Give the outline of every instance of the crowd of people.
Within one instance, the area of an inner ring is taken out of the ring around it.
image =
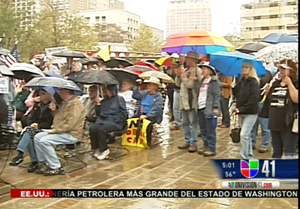
[[[261,77],[257,76],[253,63],[249,62],[243,62],[240,78],[227,77],[209,64],[210,55],[199,55],[194,52],[189,52],[186,56],[182,56],[172,67],[166,68],[165,73],[174,79],[175,83],[166,85],[172,124],[170,128],[174,132],[183,129],[184,141],[177,147],[192,153],[198,153],[206,157],[212,157],[217,155],[217,139],[216,128],[230,128],[232,114],[239,118],[240,134],[240,154],[243,159],[254,158],[253,151],[256,147],[256,140],[259,126],[261,126],[262,134],[262,142],[258,151],[262,153],[267,152],[269,144],[272,144],[272,158],[294,157],[298,146],[297,140],[298,134],[292,131],[294,116],[298,109],[298,69],[296,64],[289,60],[285,60],[280,63],[274,63],[272,71],[267,66],[273,63],[266,63],[267,74]],[[110,85],[103,88],[103,95],[99,95],[99,87],[93,85],[88,87],[87,95],[78,96],[75,92],[67,89],[44,88],[37,90],[32,90],[25,87],[16,95],[11,104],[16,110],[16,120],[21,122],[23,128],[17,148],[18,154],[10,161],[10,166],[19,166],[23,161],[27,150],[32,163],[28,166],[28,172],[47,175],[55,175],[64,173],[64,170],[57,156],[55,148],[60,145],[73,146],[82,139],[84,130],[88,130],[93,157],[98,160],[104,160],[110,153],[108,145],[109,137],[111,132],[124,130],[127,126],[127,118],[133,118],[146,119],[150,121],[147,131],[147,142],[150,147],[152,140],[153,125],[161,123],[163,116],[164,99],[160,91],[162,84],[161,80],[155,76],[149,79],[133,81],[125,80],[119,85]],[[106,70],[102,61],[98,66],[88,65],[84,67],[80,61],[74,61],[71,69],[67,70],[64,76],[68,79],[72,80],[83,90],[84,86],[76,81],[77,77],[91,70]],[[57,74],[62,75],[59,68],[52,64],[52,60],[48,57],[41,68],[42,61],[37,58],[35,65],[41,69],[45,75]],[[7,105],[2,94],[0,96],[1,107],[0,114],[0,122],[3,124],[7,123]],[[230,112],[231,105],[235,103],[235,108]],[[218,126],[218,117],[222,117],[221,122]],[[202,140],[202,146],[199,145],[199,136]],[[141,87],[147,85],[147,90]],[[274,76],[278,73],[279,77]]]

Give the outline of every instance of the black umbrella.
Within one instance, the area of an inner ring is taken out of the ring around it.
[[[83,65],[94,64],[98,64],[100,60],[98,58],[94,57],[88,57],[90,58],[86,58],[80,59],[80,61]]]
[[[4,63],[0,62],[0,75],[9,76],[13,76],[14,74]]]
[[[14,63],[9,69],[14,73],[13,77],[17,79],[24,79],[25,81],[30,80],[35,77],[45,77],[45,76],[41,70],[35,66],[31,64],[23,63]]]
[[[52,56],[60,57],[64,57],[67,58],[67,67],[70,71],[71,70],[71,66],[73,61],[73,58],[87,58],[89,57],[85,55],[85,54],[81,52],[68,50],[64,50],[64,51],[57,52],[52,54]]]
[[[52,87],[57,88],[66,89],[78,92],[81,92],[81,90],[74,82],[70,80],[66,80],[62,78],[52,77],[37,77],[39,78],[34,78],[24,85],[26,87],[34,89],[39,89],[43,87]]]
[[[87,72],[78,77],[77,76],[76,82],[84,84],[98,85],[102,85],[106,86],[111,85],[117,85],[119,84],[115,77],[109,73],[104,70],[100,71],[101,70],[93,70],[88,72]]]
[[[112,58],[112,59],[106,62],[105,63],[106,67],[111,68],[119,68],[119,65],[123,65],[125,67],[131,66],[135,65],[131,62],[125,59],[121,58]]]
[[[244,53],[252,53],[257,52],[262,49],[266,47],[266,45],[259,43],[248,43],[244,45],[236,49],[236,50],[241,52]]]
[[[252,53],[257,52],[262,49],[266,47],[265,45],[258,43],[248,43],[244,45],[236,49],[236,50],[241,52],[244,53],[248,54]]]
[[[116,78],[120,85],[121,85],[124,80],[128,80],[133,82],[133,83],[139,78],[138,74],[128,70],[124,69],[119,69],[116,68],[112,69],[106,69],[104,70],[110,73]]]
[[[88,58],[85,54],[81,52],[68,50],[64,50],[64,51],[57,52],[52,54],[52,56],[60,57],[75,58]]]

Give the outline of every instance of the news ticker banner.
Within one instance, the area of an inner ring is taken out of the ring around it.
[[[49,190],[30,190],[12,189],[11,192],[11,198],[298,198],[298,190],[223,190],[219,189],[209,190],[185,190],[187,189],[179,190],[168,189],[164,190],[156,190],[152,189],[148,190],[137,190],[133,189],[123,190],[114,189],[110,190],[66,190],[55,190],[57,189]]]
[[[234,180],[241,179],[299,179],[299,168],[298,159],[283,159],[285,160],[279,159],[253,159],[247,160],[227,159],[221,160],[223,159],[212,159],[213,162],[218,171],[220,179],[230,179]]]

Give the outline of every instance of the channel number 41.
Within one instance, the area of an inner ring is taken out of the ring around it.
[[[270,177],[270,171],[271,173],[271,177],[274,178],[275,178],[275,160],[270,160],[272,161],[266,160],[264,160],[262,168],[261,173],[265,174],[265,175],[266,178]]]

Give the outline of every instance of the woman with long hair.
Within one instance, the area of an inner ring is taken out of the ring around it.
[[[267,86],[266,91],[267,97],[265,105],[267,105],[267,115],[269,119],[269,129],[271,130],[272,142],[273,151],[272,158],[282,158],[283,154],[287,158],[291,158],[296,154],[296,149],[295,149],[298,136],[299,135],[292,132],[292,128],[295,115],[298,110],[298,78],[297,74],[298,70],[297,65],[293,61],[289,60],[284,60],[279,66],[279,79],[276,79],[272,84]]]
[[[258,108],[260,90],[259,87],[259,79],[256,73],[256,69],[254,67],[252,62],[242,62],[242,75],[234,90],[234,95],[236,98],[236,106],[235,113],[238,114],[241,131],[240,130],[241,148],[240,153],[243,159],[248,159],[253,158],[252,144],[251,139],[251,131],[257,119],[258,115],[259,107]]]

